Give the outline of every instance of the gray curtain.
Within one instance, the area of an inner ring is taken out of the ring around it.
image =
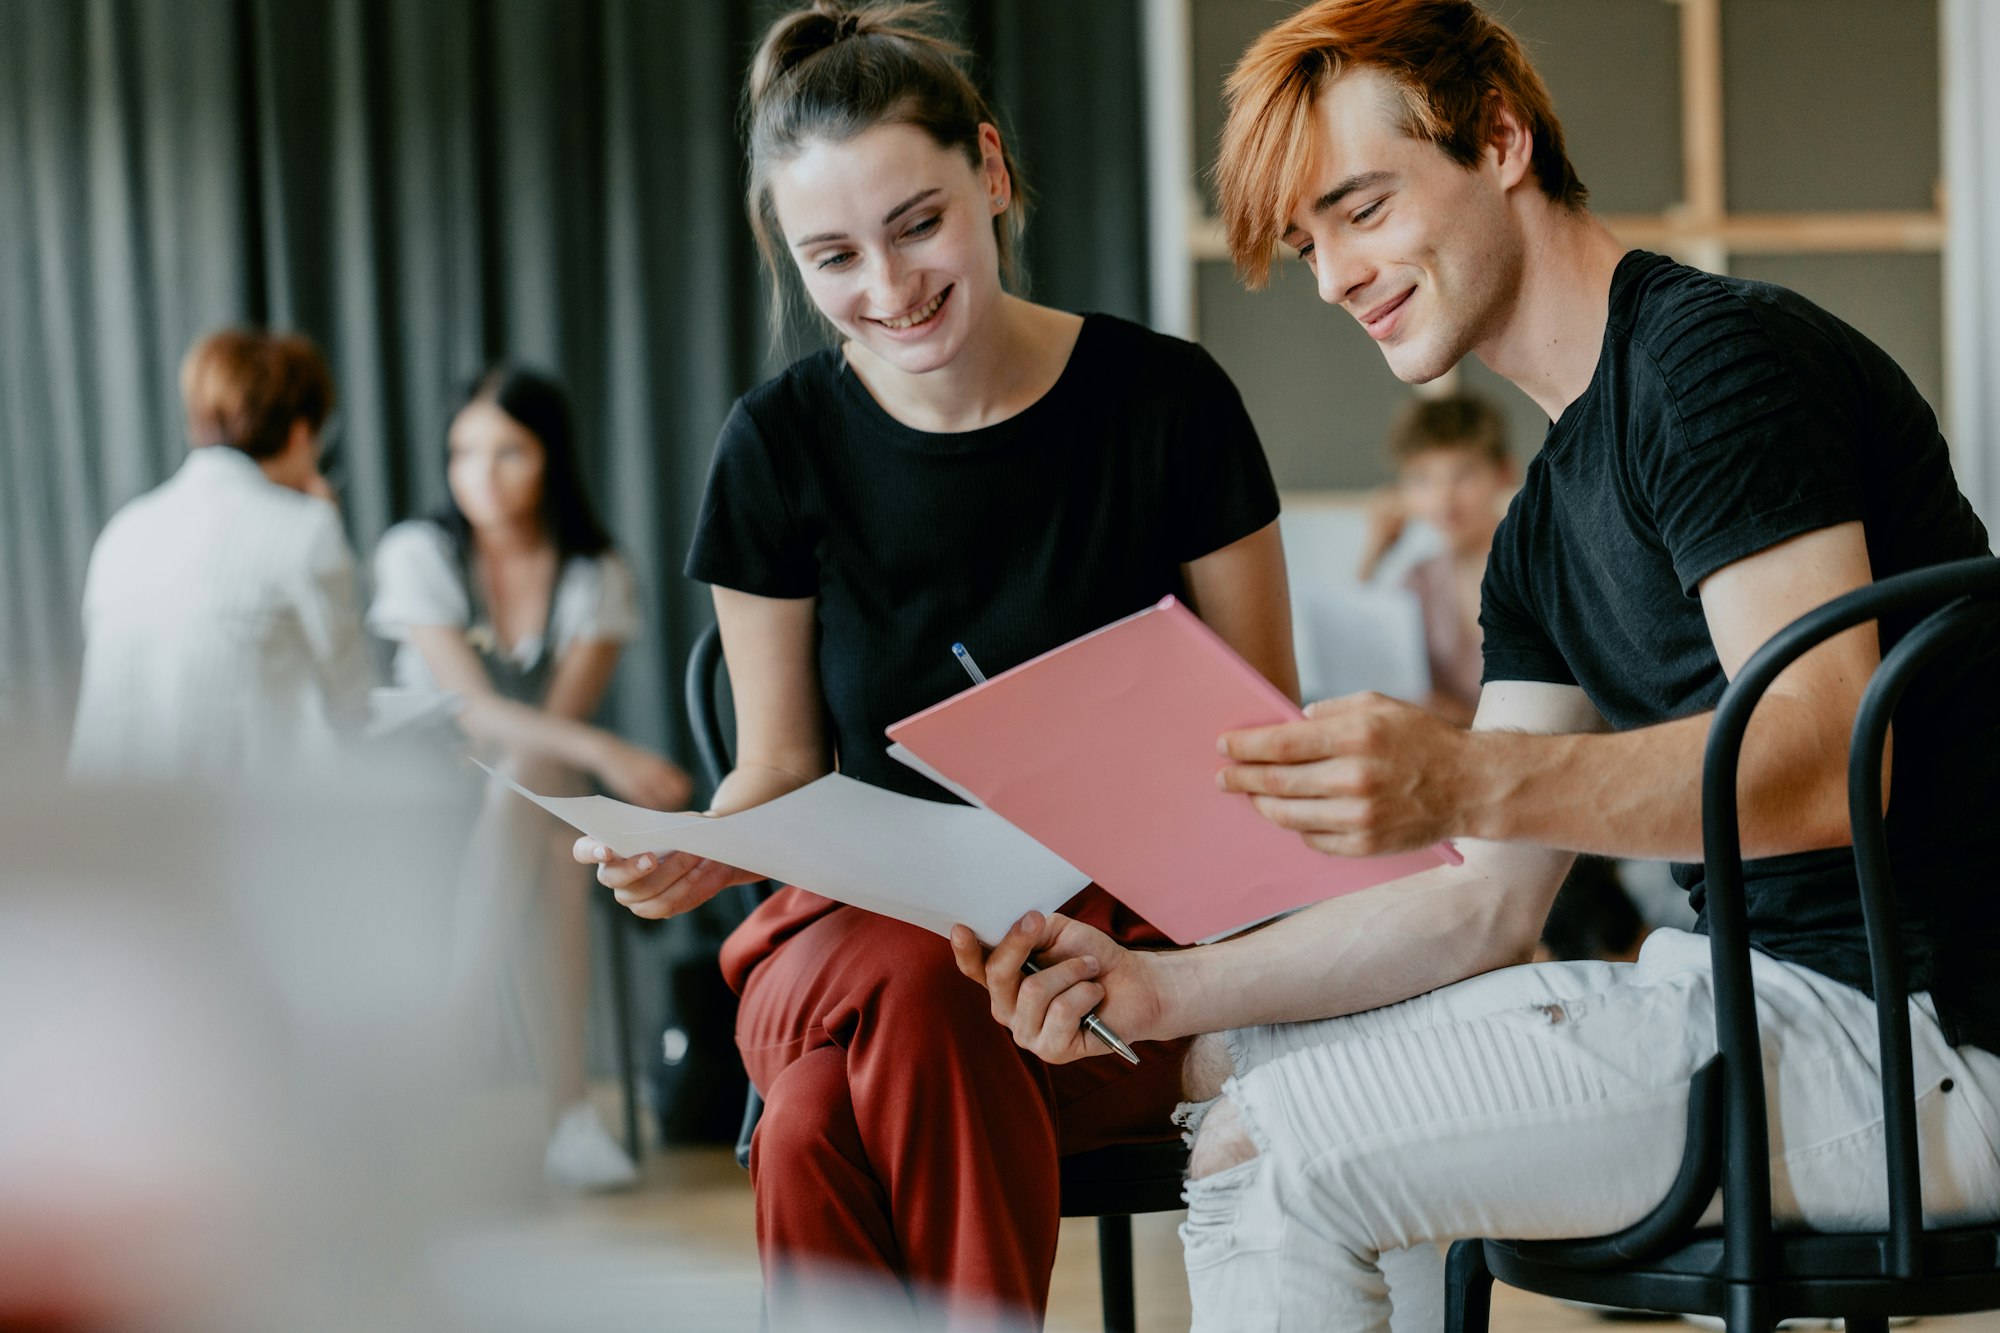
[[[0,0],[0,719],[65,730],[81,645],[76,611],[90,545],[111,512],[171,473],[185,450],[174,370],[198,333],[237,320],[300,328],[327,349],[340,394],[343,515],[363,560],[387,525],[443,499],[442,435],[454,388],[491,360],[514,357],[555,371],[573,391],[590,487],[643,585],[649,626],[620,669],[609,715],[627,735],[683,753],[678,664],[709,613],[706,595],[678,574],[715,433],[733,398],[775,368],[754,257],[738,199],[742,171],[734,122],[741,76],[761,23],[786,6],[764,0]],[[949,7],[976,50],[1040,200],[1026,249],[1034,296],[1060,305],[1145,316],[1139,5],[1038,0],[963,0]]]

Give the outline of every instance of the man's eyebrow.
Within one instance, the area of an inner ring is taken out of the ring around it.
[[[1313,201],[1309,212],[1315,215],[1323,213],[1337,205],[1348,195],[1358,191],[1369,189],[1388,182],[1393,176],[1389,171],[1376,170],[1350,175],[1330,190]]]
[[[885,215],[881,225],[887,226],[934,195],[941,193],[941,187],[933,187],[918,192],[894,207]],[[793,248],[801,248],[824,242],[848,239],[846,232],[819,232],[789,242]]]

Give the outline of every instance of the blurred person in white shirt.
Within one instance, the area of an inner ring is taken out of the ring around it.
[[[73,777],[237,782],[324,768],[338,750],[340,737],[365,723],[371,672],[357,606],[354,560],[319,465],[320,435],[332,409],[335,391],[325,361],[310,340],[295,334],[231,328],[199,339],[183,360],[180,379],[192,449],[172,478],[119,510],[97,539],[82,601],[86,646],[70,759]]]

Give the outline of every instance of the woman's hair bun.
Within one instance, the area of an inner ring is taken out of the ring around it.
[[[754,109],[778,82],[815,56],[844,41],[858,37],[889,36],[936,47],[950,57],[958,54],[956,47],[934,35],[937,7],[931,0],[909,0],[855,4],[848,0],[813,0],[809,5],[779,18],[767,32],[753,60],[748,86],[749,106]]]
[[[804,62],[841,41],[855,36],[861,29],[861,14],[835,0],[817,0],[808,7],[793,12],[778,20],[767,33],[753,63],[748,92],[752,107],[762,101],[772,87]]]

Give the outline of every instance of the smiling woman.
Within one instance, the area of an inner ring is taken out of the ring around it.
[[[976,127],[974,163],[912,124],[881,124],[844,143],[814,142],[774,174],[769,191],[776,213],[791,224],[785,239],[812,305],[853,348],[856,371],[880,393],[909,395],[901,377],[923,375],[955,364],[972,330],[997,313],[1022,327],[1046,326],[1056,349],[1074,338],[1074,320],[1008,300],[1001,279],[997,225],[1009,210],[1011,178],[998,132],[990,123]],[[1028,379],[1043,382],[1020,386],[1035,396],[1060,369],[1060,355],[1044,355],[1027,361]],[[898,199],[904,182],[917,182],[919,189]],[[876,200],[895,200],[885,211]]]
[[[1296,694],[1275,489],[1236,390],[1202,350],[1121,320],[1038,306],[1007,290],[1023,201],[1000,123],[920,7],[823,3],[780,19],[756,59],[750,89],[750,215],[776,279],[792,276],[838,341],[742,397],[721,432],[687,570],[712,585],[738,720],[737,762],[712,806],[722,814],[765,803],[830,771],[925,799],[952,798],[886,755],[885,726],[965,688],[949,645],[961,641],[987,670],[1000,671],[1176,593],[1285,691]],[[931,1295],[952,1327],[992,1327],[1000,1311],[1039,1322],[1058,1234],[1057,1156],[1172,1133],[1167,1116],[1179,1093],[1177,1046],[1154,1046],[1136,1069],[1112,1057],[1053,1067],[1018,1050],[938,936],[788,886],[762,905],[726,944],[723,969],[742,997],[737,1037],[751,1076],[767,1101],[750,1157],[772,1327],[811,1328],[850,1308],[853,1276]],[[587,839],[577,851],[636,913],[655,918],[686,910],[751,875],[676,853],[614,861]],[[1092,886],[1067,908],[1132,943],[1159,942],[1158,932]],[[823,1285],[826,1265],[848,1280]]]

